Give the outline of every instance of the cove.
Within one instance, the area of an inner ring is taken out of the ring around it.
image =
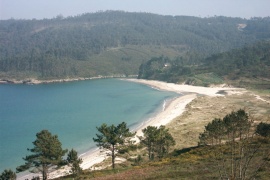
[[[78,81],[74,82],[50,84],[29,85],[17,84],[6,84],[0,85],[0,173],[5,169],[12,169],[14,172],[16,167],[24,163],[22,157],[28,156],[27,148],[33,148],[32,142],[36,139],[36,133],[44,129],[48,129],[52,134],[56,134],[61,142],[63,148],[69,149],[73,148],[81,154],[96,147],[92,139],[97,132],[96,127],[104,123],[117,125],[122,122],[126,122],[130,129],[134,129],[139,126],[142,122],[147,120],[158,112],[162,110],[164,101],[179,95],[172,92],[160,91],[144,85],[118,79],[98,79],[96,80]]]

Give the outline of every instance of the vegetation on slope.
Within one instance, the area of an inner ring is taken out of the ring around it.
[[[231,50],[231,51],[213,55],[203,60],[198,60],[198,58],[189,58],[193,56],[182,58],[178,58],[173,60],[163,57],[153,58],[140,66],[139,74],[139,78],[150,79],[154,79],[171,82],[184,82],[187,84],[201,85],[208,86],[212,84],[220,84],[224,82],[238,86],[251,87],[255,87],[258,89],[270,89],[270,42],[268,41],[256,43],[255,45],[249,46],[239,49]]]
[[[204,146],[198,146],[175,150],[169,155],[161,159],[148,161],[145,159],[140,163],[136,163],[136,159],[129,159],[133,164],[126,162],[118,165],[116,170],[109,169],[97,171],[85,171],[79,178],[86,179],[171,179],[214,179],[221,178],[232,179],[236,178],[241,179],[247,179],[251,178],[262,179],[267,179],[269,176],[270,159],[269,158],[270,153],[269,150],[269,137],[257,136],[253,136],[254,130],[251,131],[252,126],[252,121],[245,112],[246,111],[240,109],[236,112],[232,112],[224,117],[224,134],[219,136],[215,136],[212,130],[216,131],[215,128],[208,128],[215,123],[210,123],[205,128],[204,134],[207,133],[209,139],[222,137],[226,139],[228,137],[227,143],[221,143]],[[239,126],[232,125],[241,121],[246,129],[241,129]]]
[[[233,50],[229,52],[211,56],[205,60],[205,64],[207,64],[211,71],[218,75],[223,77],[227,80],[237,82],[240,86],[251,85],[256,86],[257,89],[269,89],[270,87],[270,41],[258,43],[253,46],[248,46],[242,49]]]
[[[213,151],[208,147],[194,147],[175,151],[169,156],[158,161],[146,162],[138,166],[131,166],[119,165],[116,171],[110,169],[90,172],[85,171],[80,177],[82,179],[87,179],[106,180],[113,179],[117,180],[124,179],[202,179],[219,179],[219,174],[218,169],[213,159],[215,156]],[[259,173],[256,175],[256,179],[268,180],[269,176],[269,161],[268,164],[261,168]],[[266,149],[269,148],[269,141],[263,143],[262,147]],[[223,145],[222,149],[227,149],[227,147]],[[259,163],[257,158],[254,162]],[[64,179],[70,179],[68,176]],[[214,151],[221,150],[218,149]]]
[[[54,19],[32,20],[0,20],[0,78],[36,78],[43,79],[75,77],[85,77],[101,75],[129,74],[136,74],[141,63],[153,57],[164,55],[173,58],[180,56],[184,53],[189,52],[195,52],[203,57],[252,43],[259,39],[269,38],[269,30],[267,30],[269,23],[269,18],[261,18],[248,20],[239,18],[217,17],[203,18],[180,16],[164,16],[146,13],[131,13],[115,11],[108,11],[104,12],[83,14],[79,16],[63,18],[60,16]]]

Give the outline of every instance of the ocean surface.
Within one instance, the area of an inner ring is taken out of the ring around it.
[[[126,122],[130,130],[140,126],[143,121],[147,121],[163,108],[165,101],[179,95],[172,92],[160,91],[144,85],[118,79],[100,79],[94,80],[52,84],[28,85],[18,84],[6,84],[0,85],[0,174],[5,169],[11,169],[14,171],[17,166],[24,164],[22,158],[29,154],[26,149],[34,147],[32,143],[36,138],[36,133],[44,129],[48,129],[53,135],[57,135],[62,144],[62,147],[69,149],[73,148],[81,154],[90,150],[96,147],[93,141],[93,138],[97,132],[96,127],[104,123],[117,125],[122,122]]]

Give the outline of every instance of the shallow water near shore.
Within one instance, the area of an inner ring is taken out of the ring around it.
[[[154,115],[163,108],[164,100],[172,98],[179,95],[173,92],[159,91],[144,85],[117,79],[100,79],[98,80],[91,80],[75,82],[52,84],[28,85],[16,85],[10,84],[0,85],[0,173],[5,169],[11,169],[15,171],[16,166],[23,164],[22,157],[28,154],[27,148],[33,148],[32,143],[36,138],[36,133],[44,129],[48,129],[53,134],[57,134],[62,143],[62,147],[70,149],[74,148],[81,154],[86,152],[96,147],[92,139],[97,132],[96,127],[104,123],[117,125],[125,120],[130,129],[134,129]]]

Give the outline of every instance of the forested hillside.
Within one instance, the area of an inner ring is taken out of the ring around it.
[[[107,12],[90,13],[77,16],[64,18],[61,15],[53,19],[34,20],[0,20],[0,79],[9,78],[37,78],[42,79],[76,77],[88,77],[102,75],[137,74],[140,64],[154,57],[163,56],[171,58],[181,57],[196,56],[199,58],[222,52],[248,44],[253,43],[260,39],[266,39],[270,37],[269,23],[269,18],[256,18],[249,20],[237,18],[219,17],[202,18],[182,16],[164,16],[147,13],[132,13],[116,11],[105,11]]]
[[[239,49],[235,49],[230,51],[212,55],[209,57],[199,61],[195,58],[183,58],[171,59],[162,56],[157,58],[153,58],[140,66],[139,78],[146,79],[154,79],[171,82],[179,83],[183,83],[208,86],[212,84],[216,84],[227,83],[244,87],[253,87],[265,89],[270,89],[270,41],[263,41],[253,45],[249,45]]]

